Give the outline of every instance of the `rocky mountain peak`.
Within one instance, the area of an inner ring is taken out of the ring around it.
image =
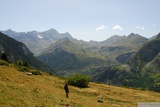
[[[71,42],[68,37],[64,37],[64,38],[57,41],[56,43],[61,44],[65,42]]]
[[[43,32],[43,33],[53,35],[59,34],[59,32],[52,28],[48,30]]]
[[[139,34],[132,33],[128,35],[127,38],[132,38],[138,35]]]
[[[158,38],[160,39],[160,33],[155,37]]]
[[[66,37],[70,39],[74,39],[73,38],[70,34],[70,33],[67,32],[65,33],[60,34],[64,37]]]
[[[7,29],[9,30],[5,30],[8,32],[15,32],[11,29]]]
[[[2,33],[12,34],[16,33],[16,32],[10,29],[9,29],[5,31],[2,31]]]

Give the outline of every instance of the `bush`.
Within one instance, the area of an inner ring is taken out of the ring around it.
[[[32,74],[35,75],[42,75],[40,71],[32,71]]]
[[[1,57],[2,60],[7,61],[8,61],[8,57],[4,52]]]
[[[90,77],[85,75],[75,74],[77,75],[75,75],[68,77],[68,80],[67,81],[69,85],[75,86],[79,87],[84,88],[88,87],[88,85],[90,81]]]
[[[18,60],[17,62],[16,60],[16,64],[20,66],[24,66],[28,67],[29,65],[27,61],[23,60]]]
[[[0,59],[0,65],[7,65],[9,64],[5,61]]]
[[[18,68],[18,71],[24,72],[29,71],[29,68],[21,66],[21,67]]]

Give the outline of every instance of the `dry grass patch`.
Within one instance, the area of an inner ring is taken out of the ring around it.
[[[69,98],[65,98],[65,93],[63,87],[65,80],[59,78],[54,76],[50,76],[50,75],[46,73],[42,73],[42,75],[33,75],[31,76],[27,75],[23,72],[17,71],[14,67],[10,66],[8,67],[0,66],[0,106],[5,107],[10,107],[14,106],[18,107],[66,107],[64,106],[73,107],[126,107],[136,107],[138,101],[139,102],[160,102],[160,93],[148,91],[144,91],[124,88],[112,86],[101,84],[91,83],[89,84],[89,88],[79,88],[71,86],[69,86]],[[98,101],[102,101],[103,102],[98,102]]]

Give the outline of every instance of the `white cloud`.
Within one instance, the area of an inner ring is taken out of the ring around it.
[[[122,30],[124,29],[120,26],[119,25],[115,25],[115,27],[114,25],[112,29],[115,30]]]
[[[141,30],[144,30],[144,27],[141,27]]]
[[[109,27],[102,25],[101,26],[96,28],[96,31],[106,29]]]
[[[144,30],[146,28],[139,26],[134,27],[139,30]]]

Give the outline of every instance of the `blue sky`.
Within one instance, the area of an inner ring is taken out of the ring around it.
[[[25,32],[34,30],[39,31],[44,31],[54,27],[58,32],[62,33],[69,32],[74,38],[81,39],[87,41],[91,40],[100,41],[105,40],[111,36],[116,34],[117,35],[128,35],[131,33],[137,33],[141,35],[146,37],[150,37],[159,33],[160,31],[160,13],[159,15],[160,10],[159,3],[160,5],[160,0],[0,0],[0,14],[1,12],[0,21],[0,30],[4,30],[11,29],[18,32]]]

